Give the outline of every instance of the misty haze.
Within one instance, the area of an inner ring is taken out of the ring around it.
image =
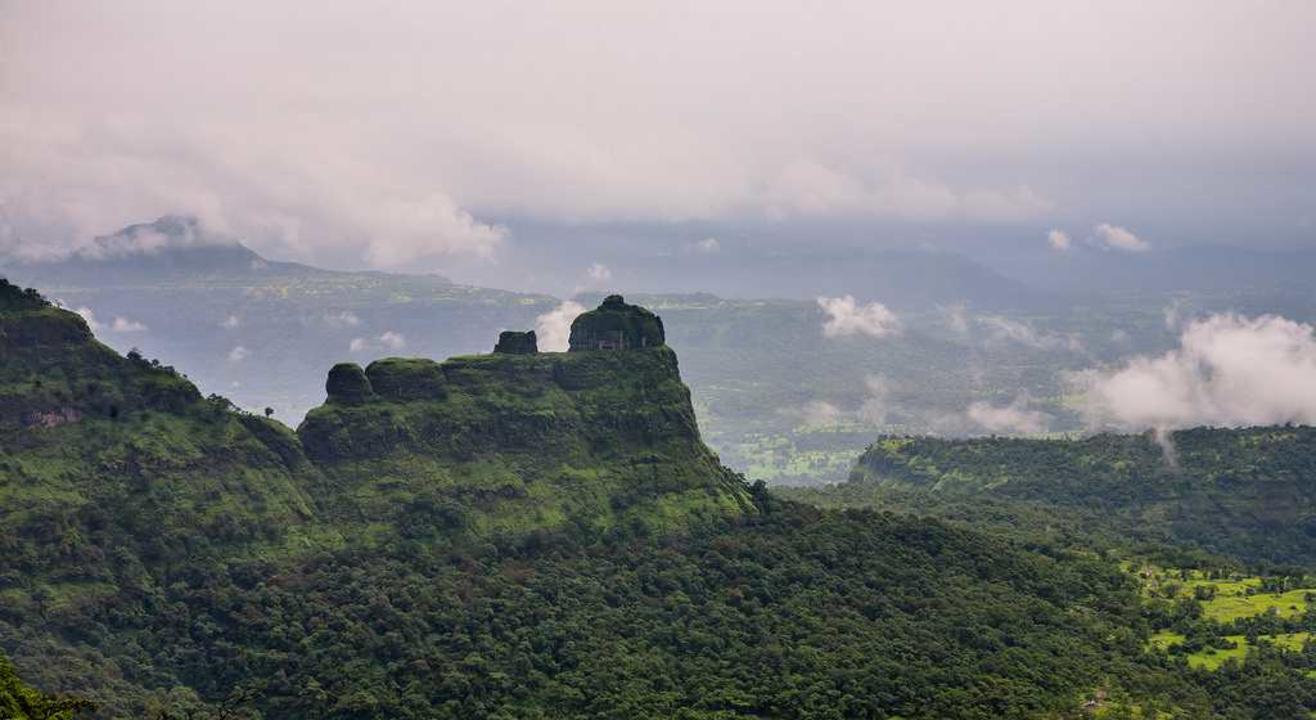
[[[1316,318],[1316,5],[1298,0],[933,3],[380,3],[0,1],[0,718],[203,720],[422,718],[1308,718],[1316,714]]]

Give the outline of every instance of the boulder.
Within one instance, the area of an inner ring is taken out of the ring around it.
[[[333,366],[329,372],[326,384],[327,397],[328,402],[347,404],[360,404],[371,398],[374,394],[370,381],[360,366],[354,363],[340,363]]]

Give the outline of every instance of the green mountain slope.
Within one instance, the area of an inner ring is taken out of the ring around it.
[[[401,358],[331,370],[326,401],[293,433],[277,423],[235,412],[219,398],[205,399],[173,370],[99,346],[80,319],[8,284],[0,286],[1,463],[0,647],[34,686],[86,698],[96,718],[211,719],[522,718],[1066,718],[1082,716],[1089,700],[1113,712],[1149,711],[1143,717],[1250,717],[1247,702],[1144,649],[1149,635],[1136,583],[1115,564],[1087,553],[959,529],[937,521],[868,512],[824,512],[780,500],[723,469],[699,438],[690,399],[656,318],[627,349],[460,357],[442,363]],[[1287,689],[1270,706],[1290,715],[1316,708],[1316,682],[1285,666],[1267,678]],[[585,315],[580,336],[611,342]]]
[[[277,424],[231,412],[222,401],[203,400],[193,385],[169,368],[133,355],[123,357],[95,341],[82,318],[0,281],[0,488],[0,570],[9,580],[4,594],[9,608],[26,603],[43,582],[89,588],[112,577],[115,562],[169,564],[188,558],[281,542],[313,515],[312,489],[319,475],[301,453],[294,436]]]
[[[721,466],[700,439],[688,390],[680,381],[675,354],[664,346],[618,352],[478,355],[439,363],[422,359],[377,360],[365,373],[351,364],[334,368],[364,383],[356,395],[332,387],[327,403],[310,414],[296,436],[276,422],[233,411],[222,398],[205,399],[171,368],[131,355],[123,358],[94,340],[84,320],[8,283],[0,287],[0,429],[0,436],[5,566],[28,579],[48,568],[69,582],[94,583],[106,576],[105,559],[119,552],[156,565],[199,553],[277,552],[322,542],[338,543],[345,528],[370,530],[374,522],[396,522],[433,536],[529,530],[571,522],[602,529],[622,521],[671,530],[697,517],[735,515],[752,509],[742,480]]]
[[[1172,433],[1165,448],[1151,435],[1101,435],[1075,440],[1042,440],[1002,438],[944,439],[925,437],[891,437],[879,439],[859,458],[848,483],[824,489],[790,491],[789,496],[824,506],[877,507],[918,511],[994,527],[1018,527],[1102,542],[1150,542],[1186,546],[1246,560],[1316,566],[1316,427],[1270,427],[1233,430],[1200,428]]]

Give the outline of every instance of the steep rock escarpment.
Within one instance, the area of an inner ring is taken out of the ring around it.
[[[681,382],[675,352],[660,343],[632,343],[629,349],[525,354],[504,352],[434,361],[393,359],[378,361],[364,371],[337,365],[329,377],[327,403],[310,412],[297,432],[309,456],[337,487],[338,514],[382,520],[399,507],[456,503],[470,511],[469,522],[498,529],[560,525],[569,522],[603,527],[622,520],[665,527],[695,516],[739,514],[751,507],[742,479],[725,469],[700,438],[688,388]]]

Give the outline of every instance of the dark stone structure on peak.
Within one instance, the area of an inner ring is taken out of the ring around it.
[[[523,332],[519,331],[504,331],[500,333],[498,341],[493,351],[494,353],[509,354],[526,354],[530,355],[538,353],[536,333],[532,330]]]
[[[360,366],[354,363],[338,363],[330,369],[326,383],[327,401],[332,403],[353,404],[363,403],[375,395],[369,379]]]
[[[591,350],[626,350],[659,347],[665,345],[665,333],[661,318],[643,307],[627,304],[621,295],[609,295],[597,309],[579,315],[572,323],[568,349],[573,352]]]

